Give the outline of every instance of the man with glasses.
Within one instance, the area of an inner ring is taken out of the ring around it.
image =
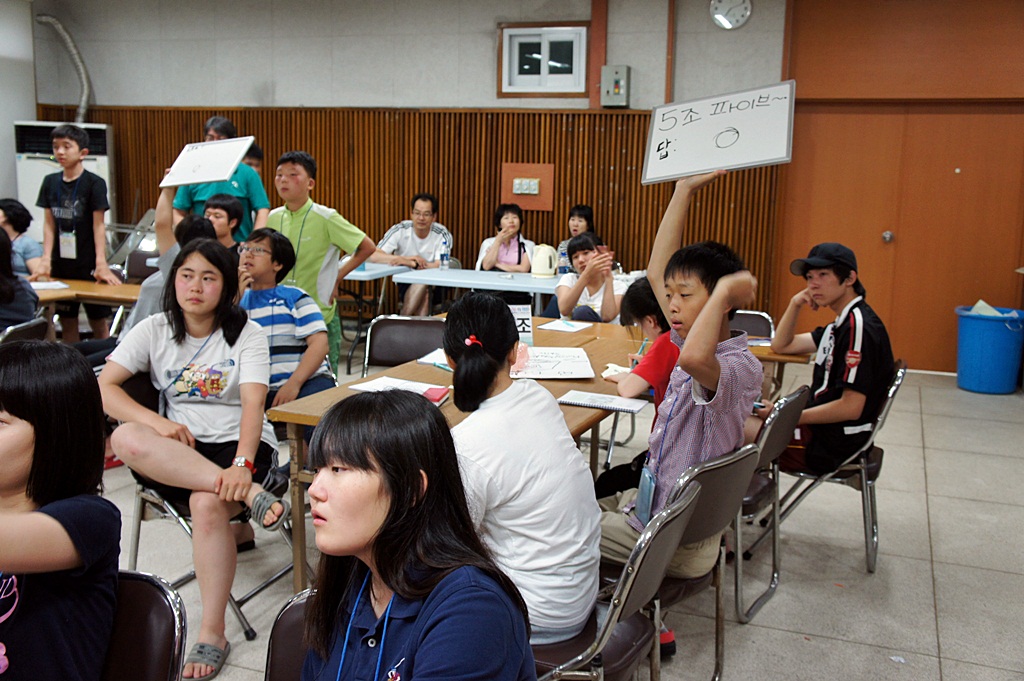
[[[439,267],[442,246],[446,241],[450,254],[453,244],[451,233],[445,226],[435,221],[438,208],[437,196],[427,193],[418,193],[411,200],[411,219],[401,221],[391,227],[377,245],[375,252],[368,258],[372,262],[405,266],[414,269]],[[398,284],[398,292],[403,301],[402,313],[411,316],[424,316],[430,313],[430,299],[427,285]],[[433,296],[438,301],[443,295],[443,289],[436,288]]]

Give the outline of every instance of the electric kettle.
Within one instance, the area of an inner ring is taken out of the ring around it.
[[[557,269],[557,255],[555,250],[552,246],[545,244],[539,244],[534,247],[532,258],[531,273],[533,277],[542,277],[546,278],[555,276]]]

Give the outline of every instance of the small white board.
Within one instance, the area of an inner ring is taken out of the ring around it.
[[[657,183],[719,169],[736,169],[789,162],[791,158],[793,118],[795,97],[795,80],[789,80],[778,84],[729,94],[661,106],[652,110],[641,184]]]
[[[189,144],[184,147],[168,173],[160,183],[160,187],[176,186],[220,182],[230,179],[255,139],[252,135],[251,136]]]

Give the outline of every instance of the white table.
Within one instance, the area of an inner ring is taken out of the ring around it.
[[[355,348],[365,340],[363,309],[372,305],[372,298],[368,300],[364,296],[364,283],[386,278],[410,271],[408,267],[378,263],[364,262],[361,266],[350,272],[345,278],[346,282],[350,281],[357,282],[356,289],[342,289],[344,293],[351,295],[357,305],[357,324],[356,335],[350,347],[347,357],[347,373],[351,375],[351,364]],[[380,314],[386,290],[386,282],[381,282],[374,317]]]
[[[534,295],[534,314],[539,315],[543,309],[541,301],[541,294],[554,295],[558,280],[558,276],[548,277],[535,277],[528,273],[506,273],[498,271],[483,271],[459,269],[452,269],[445,271],[435,268],[419,270],[412,270],[393,276],[395,283],[487,290],[524,292]]]

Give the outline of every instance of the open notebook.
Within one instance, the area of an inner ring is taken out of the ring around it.
[[[571,390],[557,400],[559,404],[630,413],[636,414],[649,404],[646,400],[637,399],[605,394]]]

